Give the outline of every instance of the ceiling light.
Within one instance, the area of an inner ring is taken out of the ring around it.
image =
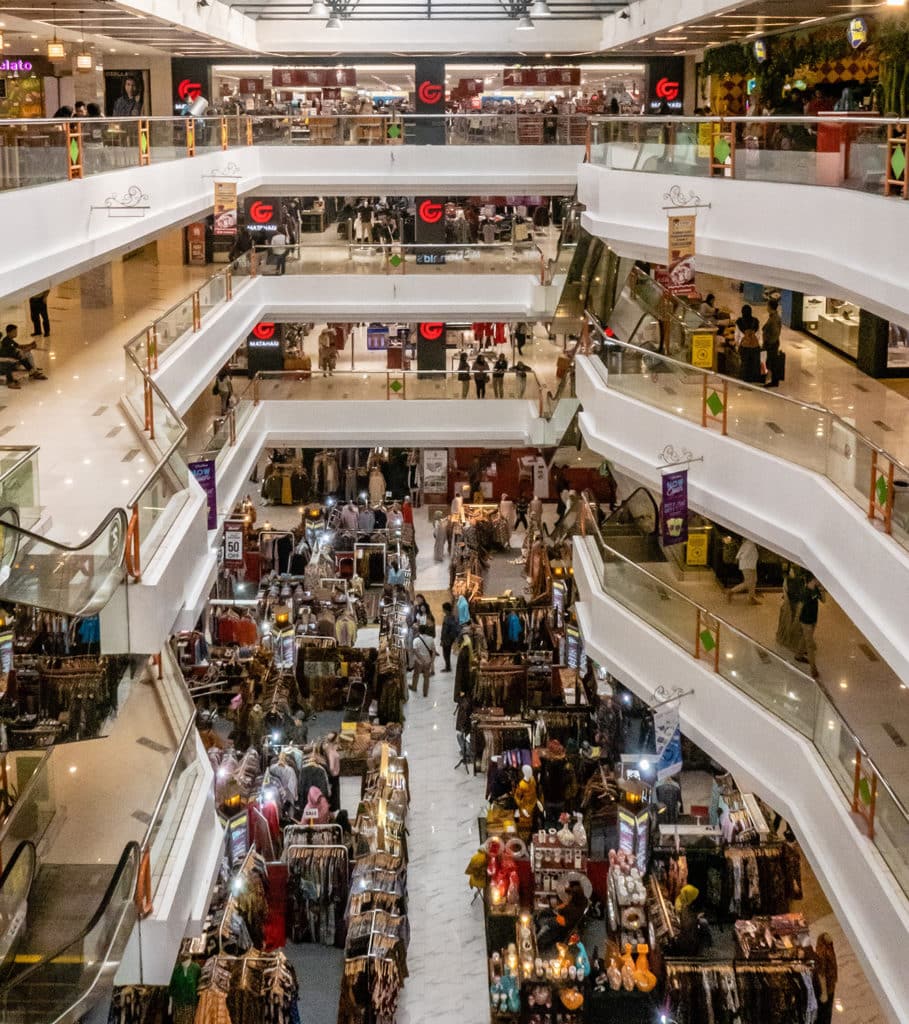
[[[547,0],[534,0],[530,8],[529,14],[533,17],[551,17],[551,12]]]
[[[893,7],[901,7],[905,6],[906,0],[886,0],[886,6]]]
[[[325,28],[328,30],[342,30],[342,23],[336,12],[332,12],[326,23]]]
[[[47,56],[49,60],[59,60],[65,58],[65,47],[63,43],[56,38],[56,3],[53,4],[53,13],[54,35],[52,40],[47,43]]]
[[[312,3],[309,14],[312,17],[321,19],[330,17],[331,13],[326,3],[321,0],[316,0]]]
[[[529,15],[525,13],[517,19],[515,30],[522,31],[534,30],[535,26]]]

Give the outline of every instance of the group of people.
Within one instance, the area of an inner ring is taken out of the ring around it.
[[[518,359],[510,369],[505,353],[500,351],[491,365],[482,349],[476,356],[471,366],[467,352],[461,351],[457,371],[457,378],[461,385],[461,399],[469,398],[470,383],[473,379],[476,391],[476,397],[482,399],[486,397],[486,388],[491,376],[493,387],[494,398],[504,398],[504,378],[508,371],[515,373],[515,397],[519,399],[524,397],[528,375],[532,368]]]
[[[742,305],[741,315],[736,319],[734,341],[727,344],[725,353],[726,361],[725,372],[727,376],[736,376],[747,383],[762,384],[767,387],[778,387],[785,374],[785,358],[781,348],[782,321],[779,312],[779,299],[769,298],[767,305],[767,318],[762,327],[749,304]],[[731,321],[717,309],[714,295],[708,292],[699,308],[699,315],[721,332]]]

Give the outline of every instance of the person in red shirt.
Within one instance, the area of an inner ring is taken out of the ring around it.
[[[413,526],[414,522],[413,507],[409,497],[404,497],[402,505],[401,512],[404,523]]]

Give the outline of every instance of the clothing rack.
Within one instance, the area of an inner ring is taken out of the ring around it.
[[[284,830],[284,840],[285,860],[287,852],[291,847],[300,846],[317,846],[321,848],[336,846],[343,846],[343,828],[339,825],[334,823],[309,825],[295,824],[286,826]],[[306,841],[314,835],[322,835],[338,840],[334,843],[313,843]]]
[[[223,952],[223,942],[226,932],[229,932],[229,920],[232,913],[239,910],[235,895],[232,891],[226,902],[222,915],[218,933],[219,947],[218,956],[233,956]],[[233,880],[245,878],[253,862],[256,852],[255,844],[252,844],[244,857],[239,870]]]

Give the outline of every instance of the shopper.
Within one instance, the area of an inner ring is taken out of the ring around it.
[[[467,597],[463,593],[458,596],[456,603],[457,617],[462,637],[470,624],[470,612],[469,603]]]
[[[825,601],[825,595],[818,581],[813,575],[810,575],[805,585],[804,596],[799,617],[805,648],[805,654],[811,674],[816,679],[820,676],[816,663],[816,652],[815,633],[818,620],[819,603]]]
[[[804,597],[805,583],[805,573],[799,566],[791,565],[783,578],[783,598],[779,613],[776,640],[779,645],[788,649],[799,659],[804,660],[804,643],[799,618]]]
[[[452,668],[451,663],[451,652],[454,644],[460,636],[460,627],[457,615],[455,613],[451,602],[444,602],[442,606],[444,615],[441,627],[440,640],[444,663],[444,672],[450,672]]]
[[[326,824],[330,821],[330,803],[318,785],[311,785],[308,791],[307,800],[303,815],[303,821],[309,824],[321,825]]]
[[[761,604],[756,595],[757,569],[759,557],[757,547],[752,540],[745,538],[739,548],[736,557],[738,567],[744,577],[742,582],[727,591],[727,601],[731,602],[736,593],[747,593],[752,604]]]
[[[518,360],[514,365],[514,369],[516,381],[515,392],[515,397],[519,399],[523,399],[526,389],[527,379],[528,375],[531,371],[530,367],[522,361]]]
[[[428,697],[430,675],[437,655],[432,627],[422,626],[414,638],[413,643],[413,674],[410,690],[416,692],[419,680],[422,676],[423,682],[423,696]]]
[[[752,307],[746,304],[742,308],[741,316],[736,320],[736,331],[735,338],[739,353],[740,363],[740,376],[743,381],[751,383],[761,383],[763,379],[761,367],[760,341],[758,337],[758,332],[760,328],[759,321],[753,316]]]
[[[468,399],[471,376],[471,371],[468,359],[467,353],[462,351],[459,357],[459,361],[457,369],[457,378],[461,383],[461,399]]]
[[[285,227],[281,225],[273,237],[270,244],[271,252],[274,257],[276,275],[284,275],[286,272],[286,265],[288,253],[288,238],[285,232]]]
[[[402,523],[413,527],[414,525],[413,506],[410,497],[406,496],[403,499],[401,506]]]
[[[48,288],[29,299],[29,308],[33,328],[32,337],[50,336],[50,328],[47,303],[47,298],[49,294]]]
[[[392,559],[388,566],[386,582],[390,585],[395,586],[404,586],[406,581],[406,576],[404,571],[400,566],[397,559]]]
[[[527,341],[528,331],[526,322],[519,322],[514,326],[513,335],[517,350],[518,355],[523,355],[523,348]]]
[[[485,399],[485,392],[489,377],[489,366],[482,352],[480,352],[473,364],[473,372],[476,391],[476,395],[478,399]]]
[[[415,625],[419,627],[426,625],[429,614],[429,608],[425,598],[422,594],[415,594],[412,615],[412,620]]]
[[[505,374],[508,369],[508,362],[503,352],[500,351],[493,365],[492,374],[494,397],[500,399],[504,398],[504,382]]]
[[[224,367],[217,376],[213,390],[213,394],[220,398],[220,417],[226,416],[230,409],[232,404],[233,394],[232,378],[228,370]]]
[[[814,975],[814,984],[816,997],[818,1005],[817,1024],[831,1024],[835,1000],[834,998],[838,979],[838,966],[832,938],[829,933],[825,932],[819,935],[815,945],[816,967]]]
[[[529,502],[525,494],[523,492],[517,499],[515,503],[515,519],[514,530],[520,525],[523,525],[526,531],[529,527],[527,516],[529,507]]]
[[[30,350],[36,348],[35,343],[22,346],[17,343],[18,330],[17,326],[9,323],[6,327],[6,332],[0,343],[0,372],[5,373],[7,386],[12,389],[18,389],[22,386],[16,381],[13,375],[16,368],[21,367],[28,371],[29,377],[36,380],[47,380],[45,374],[36,368]]]
[[[455,723],[457,739],[460,753],[460,761],[455,765],[456,769],[463,763],[467,767],[471,751],[471,718],[473,711],[473,701],[468,693],[460,692],[457,702],[455,716]]]
[[[326,329],[320,332],[318,343],[319,366],[322,372],[323,377],[333,375],[336,359],[336,351],[332,334],[329,330]]]
[[[771,298],[768,302],[768,317],[762,329],[763,355],[763,362],[771,379],[765,383],[767,387],[778,387],[782,378],[781,369],[781,354],[780,347],[782,322],[778,311],[779,303],[777,299]]]

